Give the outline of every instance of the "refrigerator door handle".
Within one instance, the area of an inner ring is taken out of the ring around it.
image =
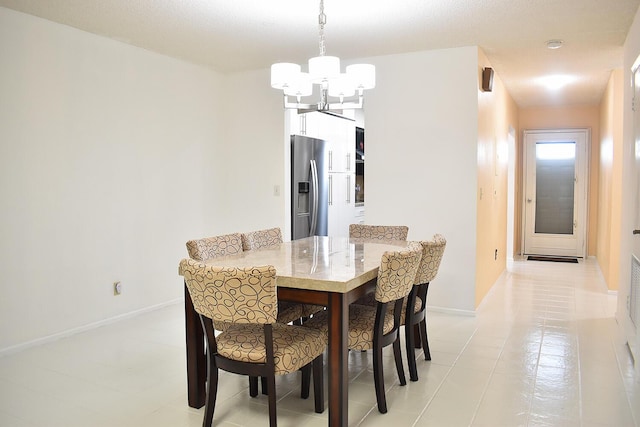
[[[312,236],[317,234],[316,227],[317,229],[318,203],[318,174],[316,161],[312,159],[310,162],[312,179],[313,193],[312,207],[311,218],[311,224],[310,228],[309,235]]]

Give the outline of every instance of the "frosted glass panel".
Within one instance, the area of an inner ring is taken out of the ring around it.
[[[536,198],[535,233],[550,234],[573,234],[574,212],[575,149],[575,143],[552,143],[554,142],[536,143]]]

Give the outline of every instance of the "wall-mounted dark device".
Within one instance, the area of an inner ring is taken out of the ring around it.
[[[493,80],[493,76],[494,72],[492,68],[488,67],[484,67],[482,71],[482,90],[486,92],[491,92],[492,90]]]

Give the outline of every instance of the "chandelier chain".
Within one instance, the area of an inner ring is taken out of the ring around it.
[[[319,56],[325,56],[326,50],[325,45],[324,26],[326,23],[326,16],[324,12],[324,4],[323,0],[320,0],[320,10],[318,19],[319,25]]]

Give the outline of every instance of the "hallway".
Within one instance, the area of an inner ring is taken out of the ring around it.
[[[350,356],[349,416],[351,426],[564,426],[640,426],[640,381],[615,323],[616,296],[608,295],[594,259],[574,264],[516,260],[493,288],[474,316],[461,316],[430,310],[428,322],[432,361],[426,362],[418,352],[419,381],[398,386],[391,351],[386,352],[385,374],[389,413],[381,416],[376,409],[370,353],[352,352]],[[201,426],[203,412],[186,405],[183,307],[178,304],[0,358],[0,425],[10,427],[35,426],[133,426]],[[215,420],[217,426],[268,426],[265,396],[249,398],[247,378],[222,373]],[[279,426],[326,427],[327,414],[313,413],[313,399],[299,400],[300,376],[279,377],[277,384]],[[436,277],[431,286],[445,286]]]

